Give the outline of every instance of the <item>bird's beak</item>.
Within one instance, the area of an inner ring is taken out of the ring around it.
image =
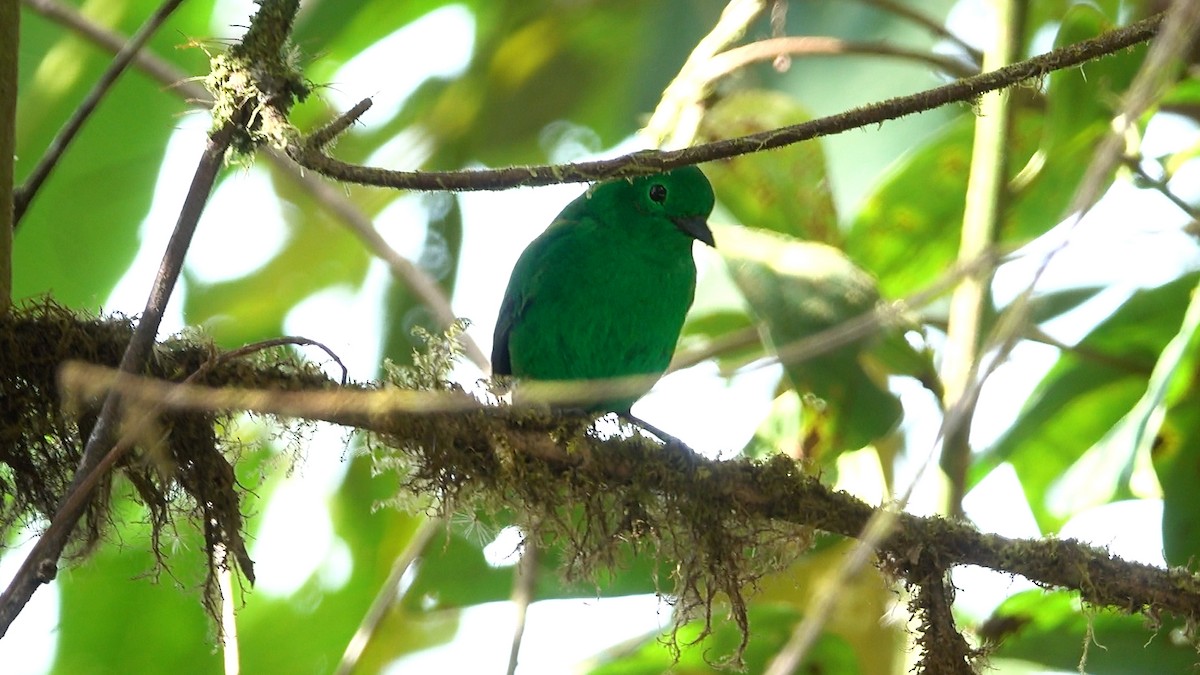
[[[705,218],[700,216],[694,216],[692,217],[683,217],[673,219],[678,229],[689,236],[706,244],[711,247],[715,247],[715,242],[713,234],[707,223]]]

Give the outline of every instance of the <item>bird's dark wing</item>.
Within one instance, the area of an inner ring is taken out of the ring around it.
[[[519,302],[517,297],[520,293],[510,284],[500,308],[494,333],[493,345],[491,359],[493,375],[512,375],[511,361],[509,351],[509,338],[516,319]]]
[[[509,347],[512,330],[518,325],[537,295],[543,273],[542,266],[557,257],[564,246],[569,246],[571,241],[562,235],[570,232],[569,228],[576,220],[569,217],[572,208],[581,208],[573,201],[551,224],[543,233],[533,240],[519,258],[515,265],[499,311],[494,334],[492,356],[492,374],[497,375],[514,375]]]

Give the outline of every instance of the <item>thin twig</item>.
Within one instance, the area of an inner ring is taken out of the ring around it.
[[[342,372],[340,382],[344,387],[347,383],[349,378],[349,370],[339,356],[330,348],[321,342],[308,338],[297,336],[282,336],[252,343],[230,351],[221,353],[214,361],[203,364],[198,372],[202,374],[213,367],[237,358],[253,353],[274,347],[287,345],[298,346],[313,346],[325,352],[340,368]]]
[[[58,561],[102,473],[104,463],[111,467],[132,438],[127,434],[114,445],[113,441],[119,422],[120,397],[111,391],[104,399],[104,404],[85,446],[77,472],[49,526],[35,544],[0,599],[0,638],[4,634],[38,587],[54,578]],[[166,305],[180,273],[185,255],[208,197],[224,160],[224,156],[234,133],[234,125],[229,122],[211,135],[197,168],[142,314],[120,363],[119,372],[130,374],[141,371],[152,350]]]
[[[399,588],[405,574],[417,559],[423,554],[437,531],[444,530],[447,520],[444,516],[425,521],[418,527],[401,553],[394,560],[388,576],[380,588],[357,630],[347,646],[335,671],[335,675],[348,675],[352,673],[366,647],[370,642],[382,621],[400,597]]]
[[[374,105],[370,98],[362,100],[350,109],[308,136],[308,142],[318,148],[323,148],[347,130],[364,114]]]
[[[23,215],[47,178],[100,102],[151,36],[180,4],[183,0],[167,0],[154,12],[138,30],[119,50],[111,63],[57,134],[37,164],[14,195],[14,227],[18,226]]]
[[[978,74],[979,70],[957,58],[920,50],[901,47],[882,42],[853,41],[821,36],[802,36],[766,39],[728,50],[713,57],[701,74],[709,84],[755,62],[773,61],[782,55],[795,56],[851,55],[887,56],[927,64],[960,78],[969,77]]]
[[[748,372],[771,366],[777,363],[791,364],[802,362],[874,334],[885,326],[903,325],[907,314],[930,303],[949,292],[965,277],[994,269],[999,258],[995,248],[983,252],[975,259],[958,264],[927,287],[900,300],[881,303],[872,310],[845,320],[836,325],[806,337],[778,347],[775,354],[737,367],[738,372]],[[687,357],[689,361],[700,356]],[[740,347],[745,345],[737,344],[732,347]]]
[[[741,38],[749,27],[767,8],[767,0],[730,0],[712,30],[698,42],[675,77],[664,90],[659,102],[642,132],[653,147],[684,146],[689,145],[698,126],[701,113],[699,102],[704,98],[707,80],[701,76],[710,59]]]
[[[939,22],[910,7],[893,0],[861,0],[867,4],[872,5],[897,16],[904,18],[925,28],[935,35],[954,43],[977,62],[981,61],[983,53],[947,29]]]
[[[514,571],[514,583],[511,600],[516,610],[515,623],[506,675],[515,675],[519,660],[520,651],[526,629],[528,608],[534,599],[536,583],[539,570],[540,549],[532,538],[528,538],[524,544],[520,560]]]
[[[73,7],[57,0],[22,0],[23,4],[32,11],[71,30],[109,52],[115,54],[122,50],[129,41],[128,37],[93,22]],[[169,62],[147,51],[138,51],[133,58],[134,67],[180,95],[190,104],[202,107],[211,107],[212,97],[202,85]]]
[[[445,293],[432,276],[390,246],[368,216],[355,204],[344,197],[334,185],[323,178],[306,173],[288,157],[272,152],[267,156],[297,181],[303,184],[306,193],[352,231],[374,255],[388,264],[393,275],[431,311],[441,328],[448,328],[457,318]],[[459,337],[466,356],[484,373],[490,373],[490,361],[478,344],[468,333],[462,333]]]
[[[868,126],[941,107],[949,103],[973,101],[979,95],[1074,66],[1148,40],[1156,34],[1164,15],[1158,14],[1141,21],[1009,66],[914,94],[866,105],[849,111],[795,125],[672,151],[641,151],[609,159],[557,165],[518,166],[486,170],[432,171],[399,171],[351,164],[332,158],[303,142],[288,148],[288,153],[302,166],[335,179],[358,184],[417,190],[445,191],[500,190],[521,186],[534,186],[599,180],[657,173],[679,167],[782,147],[825,135]]]
[[[1169,179],[1165,177],[1161,178],[1156,178],[1152,176],[1141,166],[1142,157],[1125,156],[1122,160],[1126,167],[1133,171],[1143,182],[1151,187],[1168,199],[1174,205],[1193,220],[1200,220],[1200,210],[1188,203],[1172,191],[1169,186]]]

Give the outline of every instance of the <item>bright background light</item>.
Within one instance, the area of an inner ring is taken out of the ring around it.
[[[1042,287],[1058,288],[1120,280],[1126,288],[1107,292],[1047,328],[1067,343],[1079,338],[1133,289],[1166,281],[1195,260],[1194,248],[1179,230],[1186,218],[1159,195],[1118,182],[1095,213],[1076,227],[1052,232],[998,272],[994,289],[1004,303],[1023,288],[1047,247],[1066,236],[1070,243],[1051,263]],[[348,579],[349,554],[334,534],[325,505],[345,474],[343,431],[326,427],[313,436],[305,465],[279,487],[266,508],[262,530],[251,551],[259,570],[256,594],[286,596],[296,591],[315,572],[329,588]],[[464,238],[453,305],[457,314],[471,319],[470,335],[489,353],[494,319],[510,269],[521,251],[581,189],[580,185],[462,194]],[[433,11],[367,49],[336,72],[328,97],[342,110],[369,95],[376,103],[361,123],[388,119],[423,81],[434,76],[453,76],[465,69],[473,48],[474,18],[464,6],[450,6]],[[667,376],[634,410],[709,455],[743,446],[758,424],[781,372],[777,367],[748,372],[726,383],[709,363]],[[279,208],[264,170],[250,167],[223,182],[208,206],[186,264],[188,273],[204,283],[237,278],[255,269],[285,245],[287,233]],[[669,609],[651,595],[620,598],[536,602],[530,610],[519,673],[569,673],[583,655],[660,628],[669,621]],[[377,260],[361,288],[328,290],[305,299],[287,318],[285,331],[327,343],[345,360],[355,379],[373,378],[381,358],[382,312],[389,271]],[[208,130],[208,117],[194,113],[181,119],[169,145],[152,206],[142,229],[142,247],[133,265],[105,304],[105,310],[139,314]],[[456,642],[397,661],[391,672],[489,672],[507,659],[514,618],[509,603],[493,603],[464,611]],[[1163,565],[1160,530],[1161,502],[1151,498],[1096,507],[1078,514],[1059,534],[1102,545],[1130,559]],[[1057,353],[1047,346],[1022,345],[986,386],[973,428],[973,442],[985,446],[1007,427]],[[11,673],[43,673],[52,661],[59,600],[53,584],[37,593],[0,646],[0,660]],[[967,495],[965,510],[982,529],[1014,537],[1041,536],[1014,472],[1003,465]],[[925,456],[935,448],[938,418],[926,391],[898,382],[908,414],[904,423],[912,453],[896,472],[901,488],[916,475]],[[987,570],[967,568],[954,572],[960,590],[956,607],[974,618],[986,617],[1003,598],[1031,585]],[[426,207],[416,195],[398,198],[379,215],[375,223],[399,253],[415,258],[425,239]],[[548,152],[554,161],[596,156],[590,131],[567,125],[547,131]],[[840,487],[876,502],[884,498],[880,473],[853,453],[845,458]],[[1196,126],[1160,115],[1146,136],[1146,152],[1200,139]],[[410,166],[422,153],[420,129],[402,133],[372,156],[374,164]],[[980,43],[984,2],[962,1],[950,17],[950,30]],[[943,502],[944,489],[935,464],[920,481],[909,510],[933,514]],[[213,22],[214,34],[229,34],[228,25],[244,21],[246,2],[219,2]],[[496,565],[510,564],[515,532],[506,529],[488,549]],[[163,328],[164,335],[185,328],[180,309],[186,285],[172,299]],[[28,549],[27,545],[0,559],[0,579],[8,580]],[[722,263],[706,250],[698,255],[702,276]],[[637,148],[637,138],[598,154],[609,155]],[[467,366],[459,374],[468,386],[481,374]],[[1179,182],[1200,185],[1183,171]]]

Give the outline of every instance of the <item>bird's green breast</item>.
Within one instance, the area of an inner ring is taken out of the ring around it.
[[[693,298],[696,274],[691,252],[691,240],[668,231],[666,236],[618,237],[598,222],[587,219],[558,224],[543,234],[523,255],[513,278],[525,278],[509,340],[512,373],[518,377],[540,380],[569,380],[608,378],[642,374],[661,374],[668,365],[687,310]]]

